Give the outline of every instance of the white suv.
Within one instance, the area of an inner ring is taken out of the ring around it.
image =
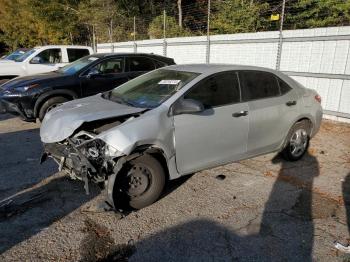
[[[36,47],[28,51],[14,61],[4,62],[0,63],[0,81],[10,79],[18,76],[22,76],[48,72],[56,70],[59,68],[80,58],[94,53],[91,47],[83,46],[51,46]]]

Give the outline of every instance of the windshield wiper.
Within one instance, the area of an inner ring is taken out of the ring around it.
[[[135,107],[135,105],[129,101],[120,96],[112,95],[112,92],[110,92],[108,98],[110,100],[114,102],[121,103],[119,104],[124,104],[130,106]]]

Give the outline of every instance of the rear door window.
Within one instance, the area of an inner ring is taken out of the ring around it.
[[[105,60],[95,66],[94,69],[97,69],[100,74],[102,75],[111,74],[115,74],[122,73],[124,70],[124,59],[122,58],[115,58],[111,59]]]
[[[128,67],[130,72],[141,71],[150,71],[156,69],[155,63],[154,63],[152,59],[145,57],[128,57],[127,59],[128,63]]]
[[[239,73],[240,83],[241,81],[242,97],[244,101],[246,101],[266,98],[278,96],[280,95],[279,85],[276,77],[272,73],[259,71],[240,71]]]
[[[205,108],[209,108],[219,106],[240,102],[240,94],[239,83],[237,75],[235,72],[225,72],[210,77],[203,80],[189,91],[184,97],[186,99],[193,99],[199,101],[203,104]]]
[[[67,48],[68,59],[70,63],[81,58],[90,54],[88,49],[83,49]]]
[[[277,78],[278,83],[280,88],[281,95],[283,95],[290,91],[292,89],[289,85],[279,78]]]
[[[167,64],[158,60],[153,60],[155,64],[156,68],[160,68],[166,66],[167,66]]]

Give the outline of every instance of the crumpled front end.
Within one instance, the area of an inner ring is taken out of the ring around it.
[[[126,170],[129,166],[125,163],[148,153],[155,148],[165,156],[173,156],[172,134],[171,121],[167,121],[167,108],[159,108],[151,112],[143,108],[137,108],[104,100],[99,95],[66,103],[54,109],[47,114],[42,124],[40,131],[41,139],[44,144],[45,151],[42,161],[49,157],[53,157],[58,164],[60,169],[73,178],[83,180],[85,184],[85,189],[89,194],[89,181],[104,185],[107,189],[107,202],[115,208],[114,199],[119,198],[113,193],[128,195],[127,191],[131,185],[126,182],[130,178]],[[160,111],[163,118],[159,117]],[[163,145],[171,145],[169,148]],[[167,152],[167,148],[172,149]],[[125,172],[121,169],[125,167]]]
[[[59,170],[67,173],[71,178],[76,179],[83,180],[85,184],[85,189],[87,193],[89,193],[88,184],[89,180],[95,183],[104,183],[110,174],[114,173],[114,167],[116,163],[116,159],[122,155],[122,154],[110,146],[100,139],[96,138],[96,134],[84,131],[80,131],[75,135],[61,142],[55,143],[44,143],[44,150],[45,152],[42,159],[43,162],[47,156],[51,157],[59,164]]]

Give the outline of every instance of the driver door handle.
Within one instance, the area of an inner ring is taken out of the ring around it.
[[[285,103],[287,104],[285,105],[289,106],[293,106],[297,104],[297,101],[289,101]]]
[[[236,112],[231,115],[234,117],[238,117],[247,116],[248,115],[248,111],[238,111],[240,112]]]

